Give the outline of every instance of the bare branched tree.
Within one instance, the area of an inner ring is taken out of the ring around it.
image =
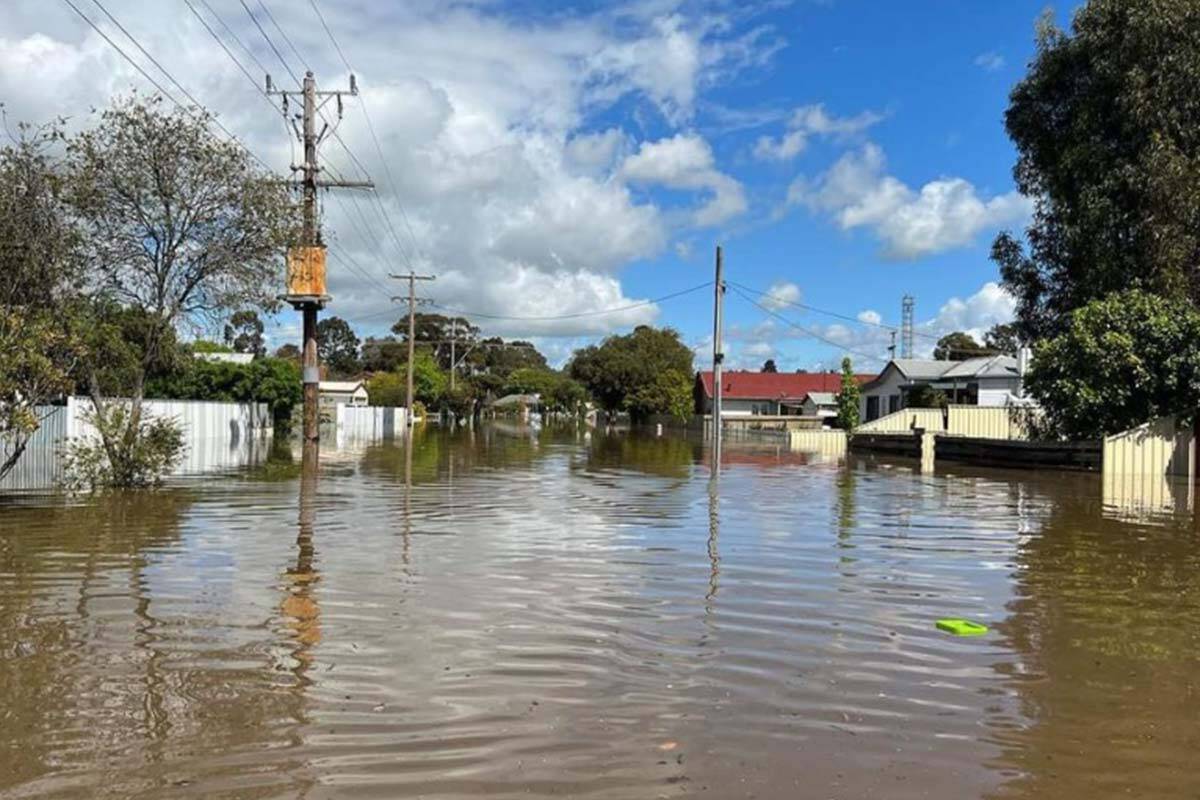
[[[161,97],[121,99],[102,113],[96,126],[73,137],[66,152],[71,176],[72,201],[85,229],[86,258],[93,286],[102,298],[145,315],[140,344],[141,367],[132,383],[132,412],[122,433],[106,442],[110,457],[120,457],[120,446],[128,450],[138,430],[146,370],[160,358],[160,349],[179,322],[188,319],[220,317],[230,309],[253,307],[271,309],[282,284],[285,248],[294,237],[298,214],[282,180],[257,167],[252,155],[237,143],[220,139],[210,131],[208,116],[197,110],[166,110]],[[93,368],[89,388],[98,413],[102,411],[103,389]]]

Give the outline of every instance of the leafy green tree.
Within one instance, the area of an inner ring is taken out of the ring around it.
[[[548,361],[530,342],[519,340],[506,342],[499,336],[481,340],[479,347],[468,358],[472,368],[504,379],[515,370],[523,368],[549,369]]]
[[[414,399],[431,408],[439,407],[448,384],[448,377],[438,366],[429,352],[417,352],[414,361]],[[396,371],[376,374],[368,383],[369,403],[374,406],[397,407],[404,406],[407,399],[407,362],[400,364]]]
[[[137,326],[124,329],[136,337],[127,349],[137,359],[132,368],[128,415],[106,412],[104,395],[112,390],[100,382],[106,363],[102,349],[91,352],[86,375],[97,418],[113,423],[99,426],[102,445],[111,464],[106,474],[117,480],[134,473],[119,462],[134,457],[142,433],[141,402],[148,373],[163,360],[165,346],[173,340],[175,326],[185,319],[210,317],[228,308],[275,307],[282,253],[295,234],[297,215],[288,191],[277,178],[261,170],[239,144],[218,138],[210,131],[208,115],[191,110],[164,111],[161,98],[131,98],[118,101],[100,115],[98,123],[68,141],[65,167],[70,177],[69,199],[82,227],[87,272],[104,301],[136,315]]]
[[[560,376],[550,370],[531,367],[522,367],[511,372],[508,376],[503,390],[503,394],[530,394],[549,395],[558,381]]]
[[[341,376],[349,376],[357,374],[360,370],[359,351],[360,340],[349,323],[339,317],[333,316],[321,320],[317,326],[318,351],[321,362],[326,365],[331,373]]]
[[[1089,439],[1125,430],[1162,415],[1193,411],[1200,406],[1200,312],[1187,300],[1172,300],[1136,289],[1092,302],[1072,313],[1065,332],[1037,346],[1025,386],[1040,402],[1052,429],[1064,437]]]
[[[263,335],[264,331],[264,325],[255,310],[247,309],[233,313],[224,329],[224,340],[235,352],[252,354],[258,357],[265,355],[266,351]]]
[[[190,346],[193,353],[203,354],[220,353],[230,353],[234,352],[233,348],[229,345],[208,340],[199,339],[191,342]]]
[[[72,389],[72,374],[87,352],[82,336],[85,305],[77,301],[78,290],[84,279],[82,231],[76,223],[67,202],[66,185],[70,177],[52,154],[64,139],[58,123],[39,129],[19,126],[19,138],[0,149],[0,441],[7,445],[7,456],[0,460],[0,479],[14,467],[42,422],[37,407]]]
[[[686,372],[676,369],[668,369],[652,376],[650,380],[639,384],[625,397],[624,406],[634,421],[643,421],[653,416],[664,415],[680,420],[686,420],[693,410],[692,383],[690,372]]]
[[[767,359],[762,366],[761,371],[763,373],[776,373],[778,372],[776,364],[773,359]]]
[[[690,376],[692,371],[693,352],[681,341],[677,332],[669,328],[658,329],[648,326],[638,326],[632,333],[622,336],[610,336],[598,346],[589,346],[575,352],[568,369],[569,374],[586,388],[601,407],[607,411],[627,410],[636,419],[655,414],[672,414],[675,410],[672,404],[677,397],[673,389],[677,375]]]
[[[981,345],[969,334],[962,332],[954,332],[941,337],[938,341],[933,352],[933,359],[938,360],[961,361],[989,354],[988,350]]]
[[[842,364],[841,387],[837,397],[837,404],[838,408],[837,419],[838,427],[847,431],[852,431],[858,426],[860,419],[861,388],[854,372],[852,362],[849,357],[843,357]]]
[[[1016,323],[1004,323],[995,325],[984,334],[984,347],[993,353],[1016,356],[1021,345]]]
[[[414,317],[414,341],[417,346],[423,345],[428,348],[440,368],[448,370],[450,366],[451,342],[452,337],[457,343],[457,356],[461,356],[471,344],[477,341],[479,328],[471,324],[469,320],[463,317],[453,317],[435,313],[416,313]],[[408,320],[406,316],[398,320],[392,327],[392,331],[404,345],[406,352],[408,333]]]
[[[1036,55],[1025,78],[1014,88],[1004,122],[1019,154],[1014,173],[1019,190],[1037,203],[1033,220],[1027,231],[1028,249],[1010,233],[999,235],[992,249],[1005,286],[1017,300],[1017,322],[1022,341],[1031,342],[1063,332],[1072,325],[1070,312],[1113,293],[1133,289],[1200,301],[1200,105],[1195,102],[1200,80],[1200,5],[1193,0],[1090,0],[1077,11],[1069,33],[1056,28],[1048,15],[1039,26]]]
[[[587,390],[578,382],[564,375],[558,375],[556,381],[543,401],[548,410],[561,413],[577,415],[582,414],[586,407],[588,396]],[[691,401],[689,396],[689,407]]]
[[[294,362],[298,364],[302,361],[302,353],[299,347],[295,344],[287,343],[276,349],[274,356],[276,358]]]
[[[239,364],[192,359],[183,367],[169,374],[153,378],[147,382],[147,396],[160,398],[236,402],[259,402],[267,404],[272,414],[276,427],[286,430],[290,424],[293,409],[302,402],[301,369],[296,361],[265,356],[247,364]]]
[[[398,341],[394,336],[381,337],[369,337],[364,341],[361,349],[363,370],[372,373],[392,371],[407,360],[407,343]]]

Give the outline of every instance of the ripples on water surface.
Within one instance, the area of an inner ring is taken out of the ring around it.
[[[814,463],[770,445],[735,444],[715,495],[698,445],[681,440],[491,430],[420,434],[411,454],[399,443],[323,452],[315,479],[279,462],[243,476],[184,484],[156,495],[0,508],[0,795],[7,797],[708,797],[725,798],[1197,797],[1200,793],[1200,593],[1200,558],[1192,523],[1149,526],[1102,516],[1097,477],[986,472],[920,476],[904,465]],[[985,639],[957,639],[935,632],[933,620],[948,615],[978,618],[994,626]]]

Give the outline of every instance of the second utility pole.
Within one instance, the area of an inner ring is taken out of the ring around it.
[[[722,349],[723,305],[725,290],[723,278],[723,250],[718,244],[716,251],[714,307],[713,352],[712,460],[712,476],[716,476],[720,469],[722,442],[722,366],[724,354]]]
[[[411,427],[414,423],[413,407],[414,403],[414,368],[415,346],[415,309],[416,303],[415,282],[419,280],[428,281],[436,280],[434,275],[418,275],[410,271],[407,275],[392,275],[392,279],[407,280],[409,284],[408,300],[409,310],[408,339],[407,388],[407,425]]]

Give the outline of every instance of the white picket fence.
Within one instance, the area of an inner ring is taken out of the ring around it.
[[[149,417],[165,417],[175,419],[183,430],[187,450],[176,474],[190,474],[237,466],[245,461],[248,453],[260,444],[264,433],[272,428],[272,420],[267,403],[233,403],[177,400],[145,400],[142,412]],[[35,410],[42,421],[13,470],[0,481],[0,491],[23,491],[52,489],[62,480],[62,447],[70,439],[95,435],[95,429],[88,418],[93,403],[87,398],[70,397],[64,406],[41,406]],[[12,453],[12,444],[0,440],[0,461]]]

